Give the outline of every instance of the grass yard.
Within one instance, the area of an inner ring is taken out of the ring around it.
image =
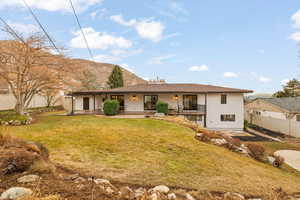
[[[170,186],[201,189],[207,189],[213,191],[229,191],[255,195],[268,192],[274,187],[281,187],[291,193],[300,191],[300,173],[282,169],[277,169],[270,166],[239,155],[223,148],[199,142],[193,138],[195,133],[190,129],[172,123],[150,119],[116,119],[93,116],[57,116],[44,114],[40,116],[35,124],[29,126],[13,127],[0,127],[2,132],[30,140],[41,142],[49,148],[53,161],[71,168],[85,171],[101,177],[110,178],[116,181],[148,185],[165,184]]]

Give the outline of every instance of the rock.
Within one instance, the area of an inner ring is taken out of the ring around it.
[[[224,139],[212,139],[211,141],[214,145],[221,146],[226,145],[228,142]]]
[[[157,192],[153,193],[152,193],[149,198],[151,200],[160,200],[161,199],[159,193]]]
[[[8,126],[9,124],[9,123],[5,121],[1,121],[1,125],[4,126]]]
[[[66,180],[70,180],[74,181],[75,179],[79,178],[79,174],[73,174],[68,176],[67,175]]]
[[[156,113],[155,112],[154,117],[165,117],[165,114],[163,113]]]
[[[187,192],[185,196],[187,200],[195,200],[195,198],[191,195],[188,193]]]
[[[93,181],[97,184],[107,185],[111,185],[110,181],[105,179],[96,179]]]
[[[28,175],[21,177],[17,179],[17,182],[20,183],[29,183],[38,181],[40,178],[40,176],[36,175]]]
[[[146,190],[143,188],[141,187],[139,188],[134,191],[135,193],[135,198],[137,199],[142,196],[143,196]]]
[[[150,193],[153,192],[159,192],[163,194],[167,194],[170,190],[167,186],[163,185],[158,185],[160,186],[157,186],[151,189],[150,192]]]
[[[131,188],[127,186],[128,187],[122,187],[120,190],[120,199],[126,199],[130,200],[135,198],[135,194]]]
[[[232,193],[228,192],[224,194],[224,199],[237,200],[245,200],[245,197],[243,195],[236,193]]]
[[[18,126],[22,125],[21,121],[19,120],[15,120],[10,124],[14,126]]]
[[[14,200],[19,198],[22,197],[30,195],[33,193],[32,190],[28,189],[29,188],[17,187],[13,187],[9,189],[2,193],[2,194],[0,199],[7,199]]]
[[[177,197],[175,193],[171,193],[169,194],[168,194],[167,198],[168,196],[168,200],[175,200]]]
[[[111,195],[115,192],[114,191],[111,187],[107,187],[105,190],[106,194]]]
[[[82,177],[77,177],[79,178],[76,178],[74,182],[78,184],[79,183],[85,182],[86,180],[86,179]]]

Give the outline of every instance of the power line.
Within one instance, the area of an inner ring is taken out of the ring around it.
[[[22,37],[21,38],[15,30],[14,32],[14,30],[1,16],[0,19],[5,26],[10,30],[8,31],[11,31],[15,38],[16,38],[25,44],[25,42]]]
[[[34,18],[36,22],[37,22],[39,26],[42,30],[50,42],[59,54],[61,54],[61,53],[50,36],[45,29],[37,17],[33,12],[32,10],[26,2],[27,1],[23,0],[24,3],[27,8],[31,14]]]
[[[80,29],[83,36],[84,40],[85,43],[87,48],[88,48],[89,53],[92,59],[93,61],[94,59],[94,57],[90,48],[87,40],[81,25],[79,21],[79,19],[77,15],[74,7],[73,4],[72,0],[69,0],[71,6],[75,17],[78,25]]]

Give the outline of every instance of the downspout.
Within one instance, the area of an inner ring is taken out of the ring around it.
[[[73,100],[74,102],[73,97],[74,99],[73,95],[73,91],[71,97],[72,101],[71,99],[72,108],[71,111],[71,115],[74,115],[74,104]]]
[[[205,110],[204,114],[205,112],[204,117],[204,128],[208,127],[207,126],[207,92],[205,95]]]

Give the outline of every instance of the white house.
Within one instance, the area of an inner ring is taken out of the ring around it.
[[[120,111],[127,114],[151,114],[155,113],[155,106],[158,100],[169,103],[170,115],[181,115],[190,120],[195,121],[205,127],[212,129],[219,129],[242,130],[244,122],[244,93],[253,92],[249,90],[235,89],[209,85],[193,84],[171,84],[162,83],[158,84],[143,84],[119,88],[107,90],[89,91],[78,91],[72,93],[71,113],[87,112],[96,113],[102,113],[103,102],[107,99],[117,99],[120,103]]]
[[[286,98],[260,98],[256,99],[245,105],[245,117],[250,123],[258,126],[272,131],[277,132],[296,137],[300,137],[300,97],[288,97]]]

